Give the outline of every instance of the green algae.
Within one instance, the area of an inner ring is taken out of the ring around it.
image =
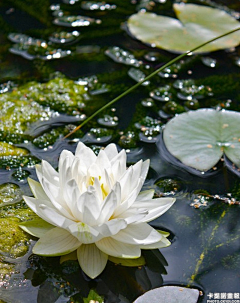
[[[51,145],[52,145],[59,139],[71,132],[75,127],[74,125],[70,124],[69,125],[55,128],[33,139],[32,143],[39,148],[45,148]],[[78,130],[75,134],[74,132],[74,137],[78,137],[79,138],[83,137],[84,133],[80,130]]]
[[[15,184],[10,183],[7,183],[0,185],[0,207],[3,206],[5,206],[11,204],[17,203],[21,201],[22,201],[22,195],[23,193],[19,186]]]
[[[52,118],[60,116],[58,112],[75,116],[81,115],[83,110],[85,99],[88,99],[87,94],[87,89],[85,86],[77,84],[72,80],[60,77],[51,80],[46,83],[30,82],[11,91],[0,95],[0,121],[2,122],[0,126],[0,140],[5,142],[20,143],[26,140],[32,141],[33,134],[29,134],[30,126],[37,123],[37,125],[48,121]],[[59,135],[54,131],[50,134],[51,140],[51,145]],[[62,132],[66,134],[66,130]],[[61,132],[58,128],[59,133]]]
[[[40,162],[40,160],[35,157],[30,155],[28,150],[14,146],[14,145],[3,142],[0,142],[0,168],[7,169],[16,168],[20,169],[23,167],[32,167],[36,164]]]
[[[4,142],[0,142],[0,157],[5,156],[24,156],[29,154],[29,151],[25,149],[16,147],[10,144]]]
[[[47,121],[54,115],[54,111],[58,111],[72,114],[81,107],[84,99],[83,95],[87,93],[84,86],[76,84],[72,80],[57,78],[44,83],[31,82],[8,93],[2,94],[0,97],[0,115],[1,122],[0,132],[8,131],[14,133],[23,134],[28,128],[31,123],[39,121]]]
[[[28,248],[30,237],[19,228],[18,225],[20,221],[18,218],[1,218],[0,221],[0,253],[12,257],[16,258],[25,255],[28,250]]]

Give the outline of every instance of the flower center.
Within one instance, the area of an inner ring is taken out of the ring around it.
[[[106,198],[109,193],[109,192],[106,187],[105,185],[104,187],[104,183],[101,183],[101,184],[100,188],[101,186],[102,196],[103,200]],[[90,177],[88,181],[88,186],[93,186],[95,182],[95,178],[94,177]],[[101,180],[101,176],[98,177],[99,181]]]

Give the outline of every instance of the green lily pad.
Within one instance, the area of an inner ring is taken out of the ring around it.
[[[219,111],[211,109],[200,109],[196,111],[190,111],[186,113],[180,114],[167,123],[163,133],[163,137],[166,147],[170,153],[184,164],[201,171],[206,171],[215,166],[224,154],[237,166],[240,167],[240,113],[226,110]]]
[[[140,12],[131,16],[128,20],[128,28],[131,34],[139,40],[152,46],[179,53],[182,53],[192,49],[211,39],[240,27],[240,23],[224,11],[206,6],[191,4],[182,4],[174,4],[173,8],[179,20],[169,17],[157,15],[153,13],[148,13]],[[197,53],[203,53],[237,46],[240,42],[240,33],[236,32],[207,45],[194,52]]]
[[[147,292],[141,296],[136,300],[132,303],[144,303],[148,302],[155,303],[187,303],[185,302],[192,303],[197,303],[199,295],[199,290],[195,289],[188,288],[175,286],[165,286],[151,290]]]

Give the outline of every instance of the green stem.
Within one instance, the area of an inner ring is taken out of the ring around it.
[[[78,126],[72,131],[64,137],[64,139],[68,137],[78,130],[82,127],[102,111],[116,102],[137,88],[144,82],[148,80],[157,74],[164,69],[170,66],[181,59],[195,51],[210,43],[215,41],[221,38],[231,34],[239,30],[240,30],[240,27],[226,33],[216,37],[182,54],[171,60],[167,63],[155,71],[139,82],[125,91],[121,94],[96,111],[89,117],[85,120]]]

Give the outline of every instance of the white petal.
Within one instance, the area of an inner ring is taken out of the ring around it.
[[[108,145],[107,145],[104,150],[104,152],[105,152],[107,156],[110,161],[115,157],[118,155],[118,151],[116,145],[112,143]]]
[[[69,168],[72,164],[74,160],[74,156],[71,152],[67,150],[63,150],[60,155],[59,159],[59,163],[58,170],[60,175],[63,172],[67,169],[66,165],[67,163]],[[68,158],[67,162],[66,163],[66,158]]]
[[[108,256],[97,248],[95,244],[86,244],[88,245],[83,244],[78,248],[77,253],[79,263],[82,269],[89,277],[93,279],[100,275],[104,269],[106,265],[108,260]]]
[[[104,169],[102,168],[106,169],[111,166],[110,162],[107,155],[106,154],[104,150],[100,150],[99,154],[98,155],[95,163],[102,169]]]
[[[47,256],[58,256],[67,254],[77,249],[81,244],[80,242],[67,231],[63,229],[56,227],[45,233],[45,235],[39,239],[33,248],[33,253],[40,255]]]
[[[33,211],[34,212],[39,216],[38,212],[38,208],[40,204],[44,204],[50,207],[54,207],[53,206],[50,200],[48,199],[49,200],[44,200],[33,198],[34,197],[23,196],[23,198],[26,203]]]
[[[154,190],[152,189],[148,190],[147,190],[140,192],[136,200],[136,201],[140,202],[141,201],[151,200],[153,198],[154,194]]]
[[[36,165],[36,171],[39,181],[41,182],[42,177],[43,177],[56,186],[59,186],[59,175],[58,173],[47,161],[43,160],[42,161],[41,165]]]
[[[42,183],[44,190],[50,199],[52,203],[53,206],[62,214],[66,217],[72,220],[74,220],[74,218],[71,213],[65,201],[62,192],[62,188],[60,192],[60,188],[51,183],[47,180],[43,178]]]
[[[78,184],[81,184],[82,180],[87,174],[87,168],[82,160],[76,157],[73,162],[72,167],[72,175],[75,179]]]
[[[55,209],[45,205],[46,204],[39,204],[41,205],[37,206],[37,210],[36,212],[42,219],[55,226],[57,226],[61,228],[67,229],[69,225],[71,225],[76,222],[73,222],[75,221],[69,219],[61,214]],[[44,200],[43,202],[45,202]]]
[[[163,236],[161,240],[158,242],[152,244],[148,244],[141,246],[141,249],[158,249],[170,246],[171,244],[171,243],[167,238]]]
[[[101,208],[100,222],[98,223],[103,223],[108,221],[112,215],[117,205],[117,196],[114,190],[113,189],[105,199],[103,202],[102,209]]]
[[[133,245],[120,242],[115,240],[110,237],[106,238],[104,238],[96,243],[96,246],[102,251],[107,254],[111,256],[123,258],[136,258],[140,257],[141,253],[141,248],[137,245]]]
[[[115,217],[119,217],[123,213],[129,209],[135,201],[142,187],[142,180],[140,179],[138,179],[138,183],[136,187],[134,188],[125,201],[122,201],[122,203],[116,207],[116,208],[113,215]]]
[[[125,243],[137,245],[143,245],[152,244],[157,242],[160,241],[163,236],[153,228],[149,225],[146,223],[140,223],[138,224],[133,224],[129,225],[124,229],[120,231],[116,235],[112,236],[112,238],[118,241]]]
[[[87,168],[93,163],[96,161],[97,157],[91,149],[86,146],[81,142],[79,142],[76,149],[75,156],[79,158],[84,163]]]
[[[94,243],[99,240],[103,237],[98,230],[81,222],[77,222],[79,223],[73,223],[73,224],[68,226],[68,231],[82,243],[85,244],[90,244]]]
[[[70,180],[73,178],[72,175],[72,166],[74,158],[74,156],[69,152],[71,156],[63,156],[64,160],[61,161],[61,165],[59,167],[59,174],[60,188],[61,188],[63,193],[64,193],[63,189],[65,184]],[[62,153],[63,155],[63,152]]]
[[[28,178],[28,182],[31,190],[35,198],[42,200],[49,200],[49,199],[42,187],[40,183],[30,178]]]
[[[144,161],[140,160],[134,165],[128,168],[128,169],[121,179],[120,182],[122,190],[122,201],[126,200],[132,192],[139,184],[143,185],[144,182],[147,175],[148,170],[149,166],[149,160]]]
[[[112,178],[115,182],[118,181],[119,181],[126,171],[126,154],[125,150],[122,150],[118,155],[118,156],[114,158],[111,162],[112,167],[111,168],[112,174]]]
[[[19,226],[20,227],[26,232],[34,236],[39,238],[43,236],[48,231],[53,228],[55,228],[56,227],[52,225],[40,218],[36,218],[38,219],[35,219],[23,222],[20,223]]]
[[[94,227],[95,230],[99,231],[99,232],[102,236],[103,237],[108,237],[116,234],[121,230],[127,227],[127,222],[125,219],[121,219],[117,218],[118,219],[113,219],[102,224]]]
[[[155,199],[152,199],[148,201],[137,201],[130,207],[135,208],[141,207],[148,209],[148,214],[140,221],[143,222],[148,222],[153,220],[165,213],[168,209],[172,206],[176,199],[174,198],[159,198]]]
[[[101,169],[96,163],[92,163],[88,169],[87,172],[87,179],[89,179],[91,177],[95,178],[99,178],[103,173]]]
[[[84,223],[90,226],[96,225],[98,224],[98,220],[101,215],[101,202],[97,195],[96,194],[95,189],[94,192],[90,192],[88,189],[88,191],[82,194],[80,198],[81,202],[82,200],[83,208],[83,223]]]

